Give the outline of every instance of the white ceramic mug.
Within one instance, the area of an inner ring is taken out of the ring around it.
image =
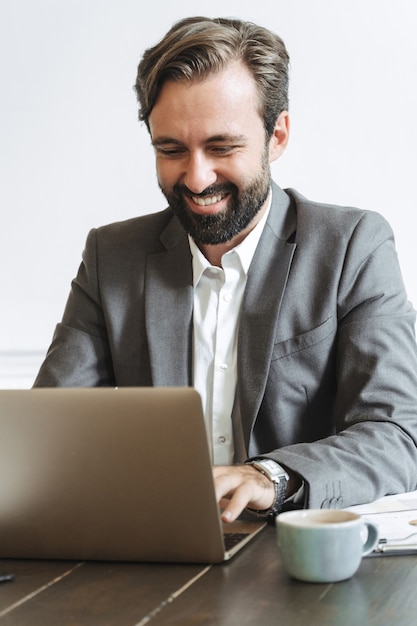
[[[284,512],[276,518],[277,541],[282,560],[289,574],[296,579],[309,582],[335,582],[348,579],[358,570],[362,557],[372,551],[378,543],[379,534],[377,526],[365,520],[355,513],[343,510],[316,509],[307,509]]]

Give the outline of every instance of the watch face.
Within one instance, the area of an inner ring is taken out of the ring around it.
[[[275,462],[268,460],[266,460],[261,462],[262,466],[266,468],[272,473],[276,474],[277,472],[278,474],[281,469],[279,465],[278,466]]]
[[[263,459],[258,461],[254,462],[255,467],[258,466],[271,480],[275,482],[284,479],[289,480],[289,477],[287,473],[279,464],[272,460],[267,459]]]

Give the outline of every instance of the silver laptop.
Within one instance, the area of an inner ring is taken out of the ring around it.
[[[0,390],[0,558],[15,558],[214,563],[228,559],[266,525],[256,521],[222,525],[215,496],[210,459],[200,398],[193,388],[172,388],[67,388],[16,390]],[[232,541],[241,540],[230,549],[225,546],[224,531],[233,535]]]

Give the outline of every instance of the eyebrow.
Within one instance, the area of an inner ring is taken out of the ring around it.
[[[207,144],[220,142],[223,143],[227,142],[232,143],[245,143],[247,140],[246,136],[242,135],[237,135],[226,133],[220,134],[209,137],[205,142]],[[152,145],[156,147],[158,146],[167,145],[167,144],[180,146],[185,145],[180,141],[172,137],[166,136],[161,136],[152,141]]]
[[[169,144],[180,145],[184,145],[180,141],[170,137],[166,136],[167,137],[163,136],[154,140],[153,138],[151,142],[153,146],[157,146]]]

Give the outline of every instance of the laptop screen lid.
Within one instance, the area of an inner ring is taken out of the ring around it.
[[[66,388],[19,390],[0,390],[0,558],[28,558],[178,562],[220,562],[232,554],[225,553],[222,526],[215,496],[209,452],[199,394],[193,388]],[[257,530],[262,526],[254,523],[253,528]]]

